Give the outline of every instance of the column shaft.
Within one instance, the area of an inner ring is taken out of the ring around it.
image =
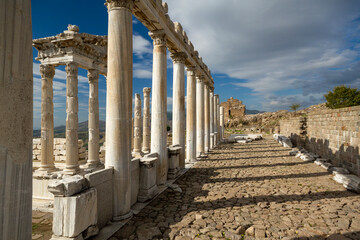
[[[220,141],[222,141],[224,136],[224,107],[221,106],[220,109]]]
[[[187,68],[187,107],[186,112],[187,110],[186,119],[186,158],[188,162],[191,162],[196,160],[196,81],[195,74],[196,68],[194,67],[191,67]]]
[[[145,153],[149,153],[150,151],[150,94],[151,88],[144,88],[143,91],[144,102],[143,117],[143,144],[142,151]]]
[[[88,70],[89,90],[89,106],[88,127],[89,131],[88,152],[88,158],[87,163],[88,167],[96,167],[100,165],[99,152],[99,105],[98,88],[99,72],[96,70]]]
[[[214,134],[214,94],[212,89],[210,89],[210,101],[209,99],[210,105],[210,148],[211,150],[214,146],[213,142]]]
[[[204,101],[204,81],[202,76],[197,76],[196,91],[196,130],[197,134],[196,141],[196,151],[197,157],[201,157],[204,153]]]
[[[221,129],[220,128],[220,110],[219,99],[219,95],[217,95],[216,98],[216,111],[217,115],[216,116],[217,130],[218,134],[217,135],[217,144],[221,143],[220,142]]]
[[[130,210],[131,204],[131,181],[130,177],[131,147],[132,109],[132,84],[133,64],[132,15],[133,0],[107,0],[108,14],[109,21],[108,28],[108,57],[107,80],[106,137],[106,156],[105,163],[106,167],[114,167],[113,190],[113,218],[115,221],[125,219],[132,215]]]
[[[66,123],[66,160],[64,172],[66,174],[72,175],[77,173],[79,169],[79,165],[78,161],[79,157],[78,150],[78,67],[76,63],[71,62],[66,65],[66,71],[67,75],[66,84],[66,96],[67,94],[66,103],[66,110],[67,114]]]
[[[47,65],[41,64],[40,69],[42,83],[41,108],[41,163],[39,171],[43,171],[48,172],[55,169],[54,162],[53,146],[54,144],[54,122],[53,111],[54,113],[53,104],[53,79],[55,72],[55,67],[51,65]]]
[[[31,9],[31,0],[23,0],[21,1],[1,1],[0,28],[1,35],[0,46],[0,125],[1,132],[0,145],[0,239],[19,239],[30,240],[32,237],[32,148],[33,126],[33,67],[32,38]]]
[[[141,150],[142,130],[142,125],[141,106],[141,101],[140,94],[135,94],[134,114],[134,143],[133,156],[136,157],[141,157],[142,153]]]
[[[217,144],[218,127],[217,122],[217,96],[219,95],[215,94],[214,95],[214,137],[213,142],[214,140],[214,146],[218,145]]]
[[[157,184],[165,184],[167,180],[168,161],[167,144],[167,78],[166,73],[167,69],[166,50],[166,45],[165,34],[161,31],[149,33],[154,41],[153,58],[152,94],[152,104],[151,127],[151,153],[158,153],[157,172]]]
[[[172,145],[179,144],[182,148],[179,155],[179,164],[180,168],[185,168],[185,77],[184,73],[186,54],[182,53],[178,53],[174,54],[170,54],[173,61],[173,103],[172,134]]]
[[[204,143],[205,153],[209,152],[210,146],[210,95],[209,88],[206,84],[204,87],[204,131]]]

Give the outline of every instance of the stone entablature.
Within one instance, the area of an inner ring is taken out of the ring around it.
[[[238,119],[244,117],[245,115],[246,108],[244,104],[240,101],[231,97],[225,102],[223,102],[219,105],[223,107],[224,107],[224,121],[227,122],[232,119]]]
[[[67,30],[55,36],[47,37],[33,40],[33,45],[38,51],[38,56],[36,59],[43,64],[54,65],[54,66],[61,65],[72,62],[78,63],[80,68],[89,69],[96,69],[102,74],[106,75],[107,61],[107,36],[101,36],[84,33],[79,33],[79,28],[74,25],[69,25]]]

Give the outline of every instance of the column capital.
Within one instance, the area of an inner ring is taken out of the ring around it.
[[[150,95],[151,89],[150,87],[146,87],[144,88],[143,89],[143,95],[145,96],[146,94],[146,96]]]
[[[156,30],[158,31],[149,32],[149,36],[153,39],[153,42],[154,46],[166,46],[166,35],[164,31],[165,30]]]
[[[106,0],[105,6],[106,5],[108,9],[108,11],[110,11],[116,9],[123,8],[130,9],[128,10],[132,11],[134,4],[134,0]]]
[[[78,65],[74,62],[69,62],[71,63],[67,63],[65,68],[67,75],[78,75]]]
[[[99,71],[94,69],[90,69],[89,71],[88,69],[88,73],[87,75],[89,82],[89,83],[93,83],[98,81],[99,79]]]
[[[171,53],[170,56],[172,59],[174,63],[182,63],[184,64],[187,57],[187,54],[183,52],[179,52],[175,53]]]
[[[200,83],[204,83],[205,78],[204,77],[203,75],[197,75],[196,78],[197,82]]]
[[[186,68],[187,72],[187,74],[191,76],[195,76],[196,75],[197,67],[195,66],[190,66]]]
[[[40,73],[42,78],[51,79],[54,77],[55,73],[55,67],[52,65],[45,64],[41,64],[40,67]]]

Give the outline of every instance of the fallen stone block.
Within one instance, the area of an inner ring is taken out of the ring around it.
[[[329,163],[330,161],[331,160],[320,158],[319,158],[313,162],[315,163],[315,164],[320,166],[321,164],[325,163]]]
[[[320,166],[325,169],[328,170],[332,167],[332,164],[330,163],[322,163]]]
[[[347,169],[340,167],[333,167],[329,169],[330,172],[335,175],[336,174],[349,174],[349,171]]]
[[[360,178],[354,175],[346,175],[346,176],[343,180],[343,186],[347,189],[355,192],[360,193]]]
[[[84,177],[79,175],[74,175],[76,176],[72,176],[58,180],[52,180],[49,182],[48,189],[54,196],[71,196],[76,194],[88,188],[89,188],[89,186],[88,182]]]

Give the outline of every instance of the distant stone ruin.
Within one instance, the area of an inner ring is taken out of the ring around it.
[[[223,107],[224,107],[224,118],[225,122],[230,122],[232,118],[233,119],[236,119],[243,118],[245,115],[246,108],[244,104],[240,101],[231,97],[225,102],[223,102],[219,105]]]

